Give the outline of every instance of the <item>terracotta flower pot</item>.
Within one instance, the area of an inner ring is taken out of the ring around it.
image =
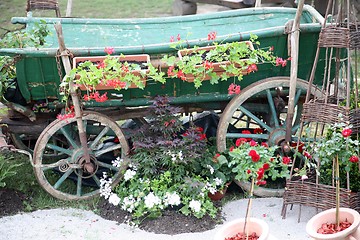
[[[178,51],[178,56],[180,60],[182,60],[184,56],[190,55],[197,52],[201,51],[205,51],[206,52],[216,48],[216,46],[208,46],[204,47],[199,47],[195,49],[194,48],[188,49],[183,49]],[[214,72],[219,76],[220,76],[225,72],[224,68],[220,67],[223,65],[229,65],[231,61],[223,61],[221,62],[214,62],[212,63],[212,67],[214,68],[213,72]],[[188,82],[193,82],[194,80],[194,75],[190,74],[185,74],[186,80]],[[245,41],[251,50],[255,50],[251,41]],[[206,75],[204,75],[202,80],[210,80],[211,78],[210,76]],[[248,75],[247,71],[243,71],[242,74],[244,75]],[[200,65],[196,65],[197,68],[202,66]],[[231,74],[230,74],[229,76],[235,76]],[[244,61],[246,60],[248,59],[244,59]]]
[[[356,211],[352,209],[348,208],[340,208],[340,222],[347,220],[349,222],[353,224],[350,227],[340,232],[333,234],[320,234],[316,231],[325,223],[336,223],[335,215],[336,209],[332,208],[333,209],[326,210],[316,215],[309,220],[306,226],[306,232],[315,240],[360,240],[360,231],[359,227],[360,223],[360,214]]]
[[[245,220],[244,218],[240,219],[237,219],[225,224],[225,225],[220,228],[215,235],[214,240],[223,240],[226,238],[235,236],[238,233],[243,231]],[[255,232],[259,236],[258,240],[276,240],[276,238],[269,234],[269,228],[268,224],[264,221],[259,219],[254,218],[250,218],[250,220],[247,224],[247,228],[249,229],[249,233]]]
[[[143,63],[150,63],[150,56],[147,54],[140,54],[136,55],[129,55],[115,56],[111,56],[114,57],[119,58],[119,61],[124,62],[135,62],[140,64]],[[107,56],[90,56],[86,57],[75,57],[73,60],[73,68],[75,68],[81,63],[88,61],[95,63],[97,63],[101,62],[105,60]],[[145,75],[145,77],[140,73],[148,73],[149,71],[147,67],[146,69],[138,70],[134,70],[130,73],[140,77],[142,82],[145,87],[147,78]],[[115,88],[112,86],[108,86],[101,84],[100,84],[96,86],[97,91],[98,90],[110,90]],[[84,91],[88,89],[83,85],[79,85],[80,90]],[[137,88],[137,86],[136,85],[132,83],[128,88]]]
[[[227,191],[228,187],[231,183],[226,183],[228,184],[225,184],[224,188],[218,191],[213,194],[212,195],[209,191],[208,196],[211,200],[216,201],[221,200],[225,195]]]

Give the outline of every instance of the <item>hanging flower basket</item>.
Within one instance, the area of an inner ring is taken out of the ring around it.
[[[146,86],[147,74],[149,71],[148,65],[150,62],[150,56],[147,54],[141,54],[139,55],[131,55],[111,56],[111,58],[118,58],[118,62],[124,63],[123,68],[124,71],[119,72],[119,77],[109,79],[105,75],[103,80],[95,86],[96,90],[106,90],[126,88],[142,88]],[[88,62],[88,61],[94,64],[99,68],[104,68],[104,62],[109,56],[92,56],[90,57],[75,57],[73,60],[73,68],[79,67],[83,63]],[[136,83],[133,82],[129,84],[125,81],[126,75],[130,75],[134,76],[137,81]],[[78,84],[79,88],[84,91],[89,89],[89,86],[82,84]],[[139,66],[135,69],[137,70],[133,70],[128,66],[137,64]],[[76,75],[76,79],[80,79],[80,75]],[[126,72],[126,68],[131,69]]]

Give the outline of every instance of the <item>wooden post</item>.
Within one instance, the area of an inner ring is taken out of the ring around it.
[[[73,0],[68,0],[66,12],[66,17],[70,17],[72,13]]]
[[[299,41],[299,31],[300,19],[303,9],[304,4],[304,0],[299,0],[296,15],[294,21],[290,38],[291,52],[290,57],[291,55],[291,62],[290,83],[289,98],[287,115],[286,124],[286,132],[285,141],[290,143],[292,132],[292,122],[294,115],[294,101],[296,92],[296,88],[298,68],[298,63]]]
[[[75,115],[79,132],[79,137],[84,156],[85,162],[83,166],[85,171],[89,173],[93,173],[95,169],[93,165],[90,161],[90,157],[87,145],[87,139],[85,130],[82,118],[82,113],[79,99],[77,95],[76,90],[74,86],[73,81],[70,81],[69,85],[70,91],[71,96],[74,107]],[[70,60],[65,45],[62,29],[61,23],[59,22],[54,25],[57,34],[60,52],[62,61],[66,74],[69,75],[71,68]]]

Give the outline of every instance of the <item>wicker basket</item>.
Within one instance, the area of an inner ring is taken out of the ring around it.
[[[356,49],[360,48],[360,31],[353,31],[355,32],[350,32],[350,48],[352,49]]]
[[[288,205],[298,204],[300,205],[314,207],[321,210],[324,210],[336,207],[336,188],[332,186],[321,184],[316,184],[312,182],[298,180],[300,181],[288,181],[286,187],[285,192],[283,198],[283,202],[282,217],[285,218]],[[354,209],[360,212],[360,193],[354,193],[348,190],[340,188],[340,206]]]
[[[321,31],[319,37],[319,46],[322,47],[344,48],[348,48],[349,46],[350,32],[348,28],[336,26],[328,26],[326,27],[321,29]]]
[[[326,124],[332,124],[347,121],[349,121],[349,112],[346,107],[336,105],[336,104],[325,103],[320,101],[315,101],[317,102],[312,102],[304,103],[303,107],[302,118],[303,122],[316,122]],[[342,119],[338,118],[340,113],[342,115]]]
[[[350,111],[349,120],[352,129],[352,133],[355,134],[359,133],[360,131],[360,109],[355,109]]]

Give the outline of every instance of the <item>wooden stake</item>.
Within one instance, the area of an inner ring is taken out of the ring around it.
[[[296,92],[296,88],[298,68],[298,62],[299,40],[299,31],[300,19],[303,9],[304,4],[304,0],[300,0],[298,4],[296,15],[294,21],[290,38],[291,52],[291,66],[290,83],[289,98],[287,115],[286,124],[286,132],[285,141],[290,143],[292,132],[292,122],[294,114],[294,101]]]
[[[66,17],[70,17],[72,13],[73,0],[68,0],[66,12]]]

